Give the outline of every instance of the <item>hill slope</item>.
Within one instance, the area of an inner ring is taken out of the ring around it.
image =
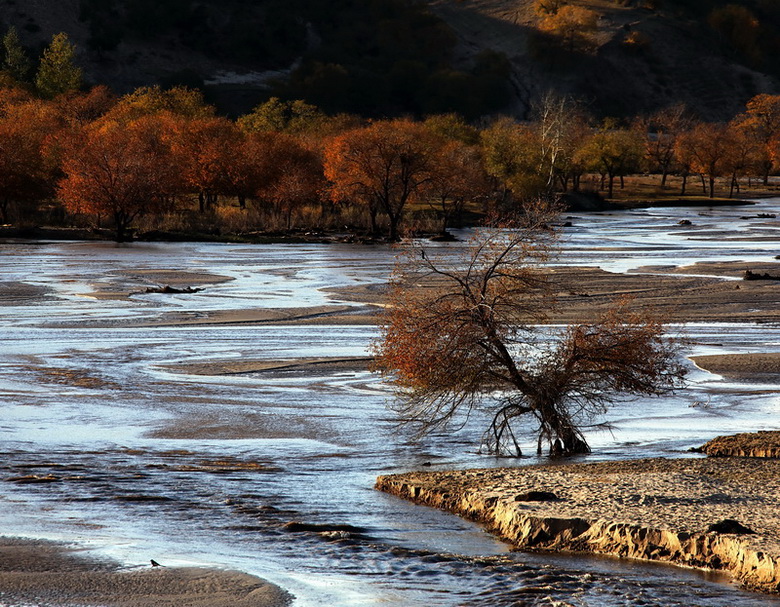
[[[79,60],[90,82],[107,84],[119,92],[154,83],[204,85],[226,111],[244,112],[271,94],[267,85],[275,80],[273,94],[301,96],[332,111],[355,111],[368,114],[427,113],[456,109],[472,117],[502,108],[520,117],[528,117],[536,100],[549,89],[579,97],[598,116],[629,116],[683,101],[708,120],[729,119],[755,93],[780,93],[778,79],[755,68],[717,39],[705,22],[707,7],[694,10],[684,7],[654,9],[599,0],[576,0],[576,4],[596,12],[598,19],[589,50],[568,52],[559,42],[539,34],[540,17],[534,12],[534,0],[428,0],[427,7],[453,30],[449,33],[401,0],[367,0],[363,3],[310,0],[272,0],[262,3],[234,0],[191,2],[183,0],[8,0],[0,5],[0,24],[15,26],[33,55],[57,32],[64,30],[79,47]],[[678,2],[716,2],[712,0],[664,0]],[[501,53],[510,60],[502,64]]]
[[[629,116],[684,102],[708,120],[728,119],[742,109],[744,102],[755,94],[780,92],[780,87],[776,78],[741,64],[720,47],[707,27],[699,20],[665,11],[656,11],[597,0],[576,3],[599,13],[598,28],[594,36],[596,47],[589,53],[545,57],[534,45],[539,19],[530,0],[430,0],[429,5],[458,33],[460,53],[464,59],[478,50],[487,47],[506,53],[511,62],[515,114],[526,115],[535,100],[548,89],[582,98],[598,115]]]

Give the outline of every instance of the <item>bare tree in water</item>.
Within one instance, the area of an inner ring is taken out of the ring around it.
[[[681,386],[685,371],[680,357],[681,341],[667,336],[663,324],[649,313],[632,309],[629,301],[619,302],[594,323],[572,325],[557,333],[543,326],[555,304],[553,290],[545,264],[556,249],[556,233],[548,227],[555,214],[546,203],[530,206],[516,225],[480,230],[461,257],[452,254],[436,256],[416,245],[400,260],[390,286],[389,302],[380,337],[374,345],[377,369],[394,383],[398,393],[397,409],[401,420],[419,425],[421,435],[438,429],[479,407],[490,407],[493,419],[483,441],[491,453],[521,456],[517,431],[523,423],[537,434],[537,453],[541,454],[546,442],[550,455],[571,455],[591,452],[582,430],[597,420],[620,395],[662,395]]]

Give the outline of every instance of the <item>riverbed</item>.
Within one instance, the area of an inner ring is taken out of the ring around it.
[[[412,505],[372,489],[377,475],[409,470],[525,465],[538,459],[500,460],[479,454],[480,414],[454,430],[419,441],[394,425],[391,389],[361,364],[378,332],[374,325],[348,321],[371,311],[340,292],[381,286],[392,269],[395,251],[385,246],[165,243],[9,242],[0,245],[0,451],[0,535],[57,540],[80,546],[97,557],[111,557],[131,569],[155,560],[169,566],[210,566],[253,573],[292,592],[295,605],[582,605],[780,605],[780,599],[745,593],[723,580],[680,569],[613,560],[515,553],[474,525],[446,513]],[[752,206],[657,209],[570,216],[557,265],[600,267],[611,272],[654,272],[706,262],[772,263],[780,248],[780,224],[769,215],[780,213],[780,200],[766,200]],[[671,397],[626,401],[609,411],[614,430],[587,435],[595,453],[588,460],[643,457],[694,457],[687,450],[719,434],[780,428],[780,382],[738,383],[691,366],[690,387]],[[780,351],[780,325],[723,320],[674,326],[691,340],[691,355]],[[333,365],[277,365],[278,361],[332,359],[353,362]],[[192,293],[153,293],[146,289],[166,284],[194,288]]]

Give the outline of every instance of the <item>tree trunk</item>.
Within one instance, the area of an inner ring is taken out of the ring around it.
[[[591,450],[579,429],[568,419],[559,413],[558,406],[554,403],[546,403],[536,407],[535,411],[541,422],[542,434],[547,436],[550,443],[550,456],[567,456],[590,453]]]
[[[711,175],[709,177],[709,196],[710,198],[714,198],[715,189],[715,177]]]
[[[369,204],[370,228],[371,234],[374,236],[378,235],[379,232],[377,222],[377,218],[378,210],[374,204]]]
[[[389,223],[389,237],[390,241],[395,242],[399,240],[398,233],[398,228],[400,221],[401,217],[401,213],[388,213]]]
[[[686,193],[686,188],[688,175],[687,173],[682,175],[682,184],[681,189],[680,196],[684,196]]]
[[[128,241],[128,229],[132,219],[123,213],[114,213],[115,233],[115,241],[118,243],[123,243]]]

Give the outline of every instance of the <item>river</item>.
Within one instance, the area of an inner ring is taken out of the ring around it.
[[[780,599],[743,592],[722,579],[683,569],[608,559],[517,554],[476,526],[448,514],[407,503],[372,489],[376,475],[417,469],[529,464],[536,459],[499,460],[476,453],[482,420],[477,416],[462,428],[418,442],[395,426],[387,407],[393,392],[369,371],[333,368],[211,375],[184,372],[184,366],[211,362],[364,356],[377,330],[362,325],[180,324],[176,318],[200,319],[213,312],[262,308],[299,308],[342,303],[329,288],[381,284],[392,269],[393,251],[382,246],[167,243],[16,242],[0,244],[0,469],[0,534],[67,541],[134,567],[154,559],[167,565],[204,565],[249,571],[280,585],[296,596],[294,606],[453,605],[665,606],[780,605]],[[780,200],[765,200],[753,207],[681,208],[573,215],[558,263],[596,265],[611,271],[634,271],[644,266],[685,265],[693,261],[771,261],[779,251],[780,223],[756,214],[780,213]],[[588,436],[596,459],[654,456],[689,457],[687,450],[719,434],[780,427],[780,386],[736,384],[695,369],[688,389],[670,398],[624,402],[610,410],[613,432]],[[684,327],[696,354],[750,351],[780,351],[780,326],[743,324],[697,324]],[[201,292],[177,294],[143,293],[149,277],[169,269],[230,278],[207,283]],[[289,522],[336,527],[332,534],[288,526]],[[50,482],[22,483],[7,480],[33,475]],[[106,292],[136,290],[129,298],[105,296]],[[678,220],[695,217],[694,225],[680,230]]]

